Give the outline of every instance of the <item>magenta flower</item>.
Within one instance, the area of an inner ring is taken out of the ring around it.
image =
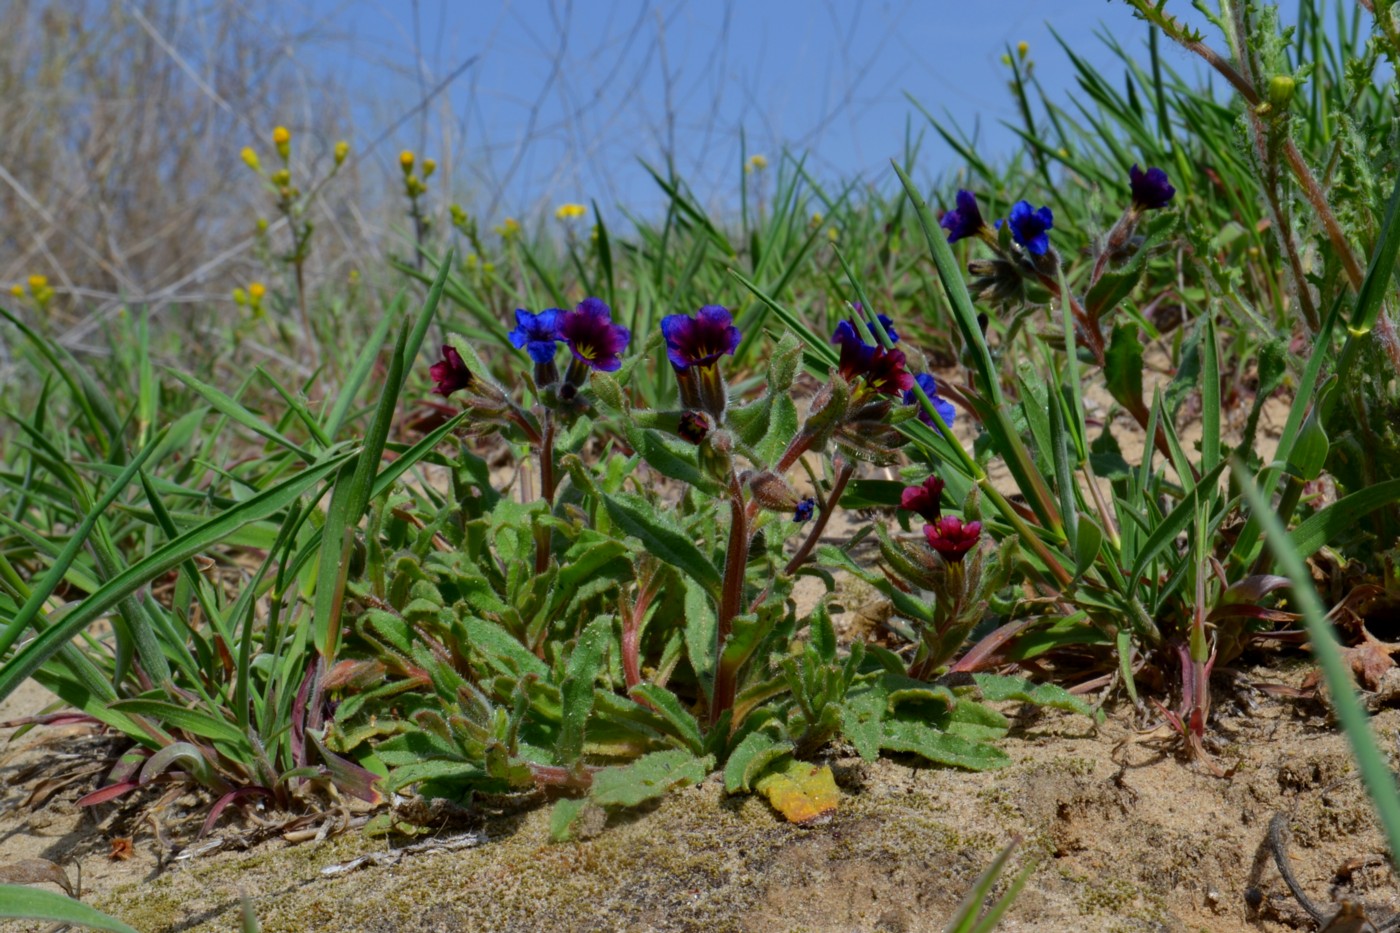
[[[698,445],[713,431],[714,422],[706,412],[697,410],[687,410],[681,414],[677,431],[679,436],[690,443]]]
[[[1169,182],[1165,171],[1160,168],[1151,167],[1145,172],[1139,169],[1138,165],[1134,164],[1129,171],[1132,202],[1136,211],[1143,211],[1165,208],[1174,197],[1175,189]]]
[[[430,376],[437,384],[434,391],[446,397],[456,391],[470,387],[474,381],[474,377],[465,364],[457,350],[449,345],[443,344],[442,351],[444,358],[430,367]]]
[[[952,243],[962,239],[981,235],[986,223],[982,217],[974,195],[967,190],[959,190],[956,195],[957,209],[945,212],[940,221],[940,226],[948,231],[947,242]]]
[[[924,526],[924,533],[927,543],[946,560],[952,562],[960,562],[964,557],[978,542],[982,527],[980,520],[964,524],[963,519],[953,516],[942,516],[936,521]]]
[[[938,521],[941,515],[941,496],[945,487],[944,481],[936,475],[931,475],[919,486],[907,487],[902,491],[900,509],[917,513],[928,522],[933,523]]]
[[[667,347],[668,357],[676,370],[683,370],[692,366],[703,367],[713,366],[721,355],[735,353],[741,338],[740,330],[732,324],[732,314],[723,306],[703,306],[693,316],[680,314],[668,315],[661,320],[661,328]]]
[[[621,355],[630,341],[630,330],[612,322],[609,307],[599,299],[590,297],[579,304],[576,310],[561,312],[558,317],[557,334],[570,348],[576,360],[592,369],[610,372],[618,370],[621,365]]]

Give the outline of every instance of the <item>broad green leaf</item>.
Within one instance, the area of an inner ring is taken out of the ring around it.
[[[612,617],[600,616],[592,621],[578,638],[570,654],[564,679],[560,687],[562,719],[556,751],[557,761],[567,766],[577,761],[582,754],[585,728],[593,709],[595,684],[605,656],[612,642]]]
[[[775,762],[791,753],[794,747],[790,741],[776,739],[763,731],[755,731],[748,734],[731,753],[725,765],[724,776],[726,792],[732,794],[751,791],[755,780]]]
[[[985,701],[994,702],[1013,700],[1030,703],[1039,706],[1059,709],[1094,717],[1094,711],[1088,703],[1053,683],[1034,684],[1023,677],[978,673],[973,675]]]
[[[674,693],[667,689],[653,684],[641,684],[631,690],[632,695],[649,703],[668,723],[674,736],[683,743],[684,747],[698,755],[703,749],[704,740],[699,724],[694,715],[684,707]]]
[[[590,797],[597,805],[630,807],[661,796],[672,788],[698,783],[707,776],[713,764],[713,756],[698,758],[687,750],[674,749],[650,753],[625,766],[605,768],[594,774]]]
[[[873,761],[878,758],[884,731],[884,721],[888,708],[888,695],[880,684],[872,684],[864,689],[854,689],[847,694],[841,706],[841,727],[843,736],[854,745],[859,755],[866,761]]]
[[[610,518],[624,533],[637,537],[649,552],[688,575],[702,586],[713,599],[718,599],[721,583],[719,571],[688,537],[654,513],[648,504],[632,496],[616,495],[602,495],[603,501]]]
[[[933,762],[973,770],[989,770],[1001,768],[1011,764],[1010,756],[996,747],[945,733],[925,723],[900,720],[892,720],[885,723],[881,746],[887,750],[917,754]]]

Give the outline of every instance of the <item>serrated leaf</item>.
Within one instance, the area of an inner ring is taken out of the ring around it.
[[[686,750],[674,749],[651,753],[626,766],[604,768],[594,774],[590,797],[597,805],[630,807],[661,796],[672,788],[698,783],[707,776],[713,764],[713,756],[698,758]]]
[[[754,786],[790,823],[807,824],[830,816],[839,804],[840,796],[830,765],[818,765],[793,759],[788,759],[758,779]]]

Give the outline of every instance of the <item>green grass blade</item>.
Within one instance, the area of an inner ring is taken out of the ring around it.
[[[0,884],[0,917],[15,919],[38,920],[77,925],[113,933],[139,933],[134,928],[76,900],[55,892],[18,885]]]

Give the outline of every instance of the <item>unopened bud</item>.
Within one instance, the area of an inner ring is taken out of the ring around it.
[[[763,471],[751,475],[748,479],[748,484],[753,494],[754,499],[763,508],[778,512],[793,513],[797,506],[799,498],[783,477],[771,471]]]
[[[1296,88],[1296,81],[1289,75],[1276,75],[1269,81],[1268,98],[1269,102],[1274,108],[1281,109],[1287,108],[1290,103]]]
[[[336,143],[334,149],[334,157],[335,165],[339,166],[344,162],[348,155],[350,147],[348,141],[342,140]]]

